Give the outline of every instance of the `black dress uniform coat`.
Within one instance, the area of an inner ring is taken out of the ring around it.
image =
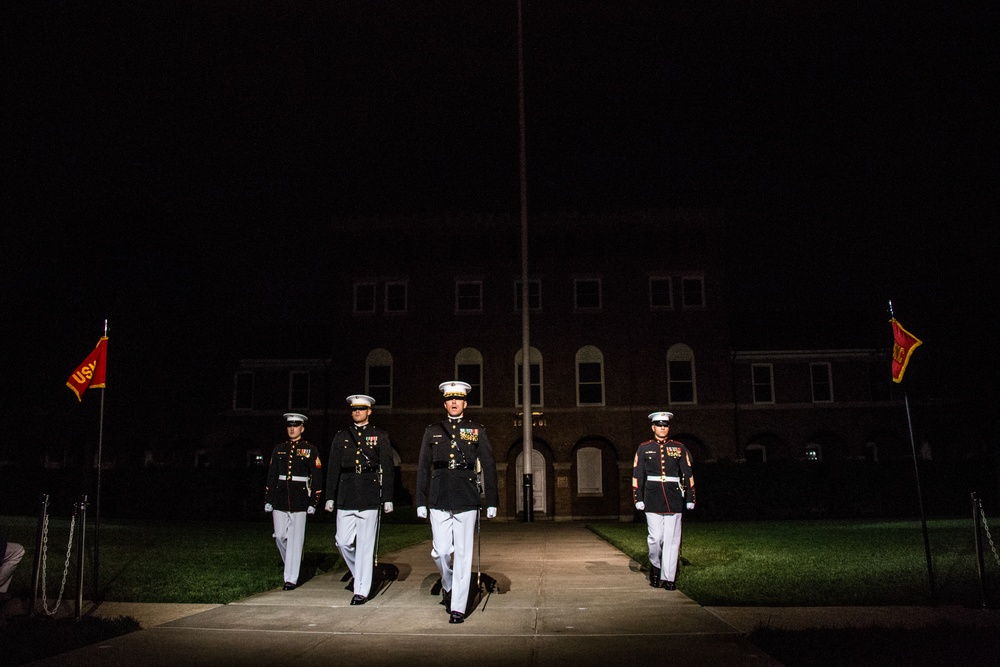
[[[363,510],[378,509],[380,504],[393,501],[394,478],[394,465],[391,442],[388,433],[369,424],[362,427],[352,426],[339,432],[334,436],[327,465],[326,498],[334,500],[337,508],[347,510]]]
[[[692,475],[691,458],[690,453],[682,443],[672,440],[659,442],[654,439],[643,443],[638,448],[634,459],[633,472],[633,501],[645,503],[645,512],[660,513],[679,513],[684,510],[686,502],[694,502],[694,487],[691,483]],[[688,484],[687,496],[682,494],[682,484]],[[660,481],[664,477],[675,478],[682,481]]]
[[[462,512],[476,509],[481,506],[476,467],[477,458],[481,465],[485,506],[498,507],[499,502],[495,459],[485,429],[481,424],[462,418],[456,421],[447,420],[427,426],[424,434],[418,459],[416,504],[434,509]]]
[[[300,512],[318,505],[322,491],[321,461],[318,455],[318,449],[303,439],[296,442],[287,441],[276,446],[272,453],[268,474],[265,502],[270,503],[275,511]]]

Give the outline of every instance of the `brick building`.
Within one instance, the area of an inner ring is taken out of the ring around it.
[[[905,428],[884,386],[885,355],[870,349],[739,351],[732,347],[726,293],[723,216],[715,210],[675,210],[531,220],[529,284],[535,509],[536,519],[633,518],[629,480],[635,446],[650,436],[647,413],[665,408],[676,414],[671,436],[689,445],[698,465],[717,460],[745,461],[867,459],[894,454]],[[311,414],[308,437],[323,443],[348,421],[343,398],[359,391],[377,398],[372,420],[390,432],[397,450],[402,488],[413,493],[419,444],[425,426],[443,415],[438,383],[455,377],[473,385],[467,414],[486,424],[500,469],[501,515],[512,519],[522,511],[521,343],[519,225],[516,219],[460,216],[433,221],[397,219],[340,221],[330,260],[329,355],[307,359],[243,359],[236,367],[232,405],[204,445],[242,453],[248,465],[261,464],[281,431],[277,415],[290,409]]]

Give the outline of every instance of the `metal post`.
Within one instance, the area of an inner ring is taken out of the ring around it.
[[[519,129],[519,163],[521,242],[521,278],[522,292],[521,296],[522,334],[522,422],[523,494],[524,522],[528,523],[533,522],[533,509],[532,505],[533,493],[532,467],[533,451],[530,370],[529,301],[527,192],[526,179],[526,134],[524,90],[523,21],[522,0],[518,0],[517,5],[518,95]]]
[[[975,492],[971,492],[974,532],[978,574],[981,594],[981,605],[983,609],[987,608],[987,599],[985,575],[985,569],[982,536],[982,530],[980,521],[981,511],[981,502],[977,497]]]
[[[80,519],[78,528],[79,534],[77,549],[77,556],[78,560],[77,567],[76,586],[77,584],[75,611],[75,620],[80,621],[81,619],[83,596],[84,569],[86,524],[86,513],[87,495],[82,495],[79,504]]]
[[[41,575],[42,559],[42,552],[45,524],[48,514],[49,498],[49,494],[42,494],[42,503],[36,531],[35,550],[34,557],[32,583],[32,599],[29,614],[33,615],[35,612]]]
[[[911,416],[907,393],[904,390],[904,397],[912,454],[914,465],[918,499],[928,575],[931,605],[935,607],[937,603],[935,582],[926,518],[924,509],[920,477],[920,472],[915,445]]]

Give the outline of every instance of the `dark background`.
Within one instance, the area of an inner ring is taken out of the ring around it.
[[[515,2],[185,2],[165,3],[6,2],[3,11],[3,251],[0,255],[3,368],[0,396],[4,422],[45,429],[47,418],[71,415],[85,423],[96,413],[97,395],[88,394],[82,407],[63,383],[111,322],[107,418],[109,438],[195,437],[207,418],[224,407],[232,362],[262,329],[304,356],[329,354],[325,332],[308,330],[320,317],[325,269],[345,251],[334,243],[347,217],[399,212],[432,221],[435,212],[519,212]],[[925,341],[906,374],[921,401],[965,400],[957,419],[976,420],[987,438],[997,429],[997,314],[998,92],[997,11],[995,3],[913,2],[897,7],[865,2],[640,2],[525,2],[524,35],[529,212],[685,206],[724,207],[729,223],[727,262],[737,344],[772,329],[805,343],[889,348],[888,299],[904,325]]]

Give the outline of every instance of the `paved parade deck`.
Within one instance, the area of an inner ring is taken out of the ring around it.
[[[366,605],[352,607],[341,572],[319,575],[292,591],[270,591],[226,605],[148,605],[108,602],[85,608],[84,613],[111,617],[129,614],[145,629],[32,664],[37,665],[293,665],[297,667],[347,665],[553,665],[662,664],[666,659],[684,665],[779,665],[744,636],[762,623],[773,628],[870,626],[878,623],[916,627],[966,614],[969,622],[997,624],[996,613],[973,609],[908,607],[832,608],[704,608],[680,592],[651,588],[638,564],[578,523],[484,523],[482,531],[482,571],[497,580],[497,591],[482,599],[463,624],[448,624],[448,614],[432,592],[438,579],[428,542],[381,557],[379,566],[399,575]]]

